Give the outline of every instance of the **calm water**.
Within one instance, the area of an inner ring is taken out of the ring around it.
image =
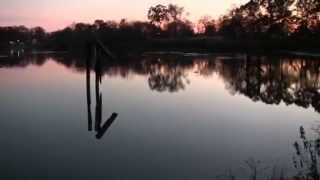
[[[150,55],[130,59],[125,62],[101,62],[98,68],[93,61],[87,66],[86,60],[63,55],[46,55],[30,56],[19,59],[7,58],[0,58],[0,118],[1,176],[5,179],[182,179],[222,179],[232,174],[238,177],[246,177],[251,175],[250,165],[256,165],[259,169],[259,176],[269,177],[273,166],[283,169],[287,174],[294,174],[296,170],[293,162],[299,158],[293,145],[295,141],[300,142],[300,126],[304,127],[308,136],[314,137],[314,130],[320,123],[320,61],[303,58],[226,55],[203,57],[163,55]]]

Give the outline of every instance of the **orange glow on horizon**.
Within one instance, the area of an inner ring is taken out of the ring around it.
[[[61,0],[28,0],[28,2],[19,0],[4,0],[0,9],[0,26],[24,25],[28,27],[41,26],[50,31],[61,29],[75,22],[79,22],[92,23],[95,19],[110,20],[116,20],[118,21],[123,18],[130,20],[147,20],[146,15],[149,7],[159,4],[163,4],[166,5],[170,3],[185,7],[186,12],[190,14],[187,18],[196,23],[201,16],[208,15],[216,18],[227,12],[232,6],[247,2],[249,0],[200,0],[196,1],[192,0],[126,0],[119,1],[109,0],[67,0],[69,1]]]

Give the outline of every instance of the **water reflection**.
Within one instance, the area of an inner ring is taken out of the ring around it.
[[[187,87],[185,86],[190,83],[187,77],[187,74],[185,70],[184,64],[182,64],[183,60],[180,61],[173,58],[174,59],[170,58],[166,59],[164,63],[163,60],[159,58],[158,60],[153,59],[149,62],[145,61],[145,66],[147,66],[149,74],[148,75],[148,84],[151,90],[157,91],[160,92],[178,92],[179,90],[183,90]]]
[[[293,158],[293,162],[294,166],[297,170],[298,174],[295,177],[295,179],[302,179],[319,180],[320,176],[318,168],[319,164],[318,160],[320,155],[320,144],[319,131],[317,131],[318,133],[317,138],[308,138],[304,127],[302,125],[300,128],[300,140],[295,142],[294,145],[294,149],[295,147],[296,154]]]
[[[39,55],[16,59],[0,59],[0,67],[5,68],[25,67],[29,65],[38,66],[45,64],[43,68],[31,68],[26,72],[20,69],[16,73],[20,77],[26,73],[35,72],[28,80],[28,84],[8,85],[7,91],[3,90],[2,97],[11,96],[12,106],[3,105],[2,115],[7,113],[8,121],[2,126],[5,130],[8,125],[12,114],[16,115],[15,119],[25,118],[26,111],[30,104],[21,105],[15,100],[26,94],[25,101],[35,104],[35,109],[44,108],[43,115],[38,119],[31,112],[24,125],[31,124],[30,129],[32,136],[28,140],[20,141],[24,134],[16,140],[17,144],[13,149],[19,149],[22,143],[28,144],[33,138],[36,131],[54,149],[56,136],[62,134],[60,125],[55,130],[50,117],[61,119],[60,123],[65,123],[67,130],[78,134],[80,136],[66,135],[67,140],[60,143],[59,147],[67,147],[60,151],[60,159],[53,157],[48,160],[47,149],[43,149],[44,154],[43,163],[61,161],[74,154],[80,143],[85,150],[74,155],[85,164],[99,163],[99,167],[105,167],[106,162],[113,166],[110,177],[115,177],[119,174],[127,174],[127,176],[140,177],[146,172],[159,175],[168,173],[163,179],[170,179],[167,177],[182,177],[186,173],[192,177],[197,177],[208,172],[208,176],[213,177],[224,169],[236,169],[225,176],[231,179],[243,175],[236,168],[242,163],[248,168],[252,179],[258,179],[270,172],[264,169],[266,160],[284,156],[283,160],[292,167],[292,144],[295,140],[295,129],[308,119],[315,120],[319,114],[308,111],[298,112],[297,108],[269,107],[249,102],[248,99],[273,105],[286,104],[319,109],[319,72],[320,62],[314,59],[304,59],[289,57],[267,57],[247,55],[221,55],[205,57],[191,57],[168,55],[148,55],[117,61],[104,61],[93,51],[89,58],[80,58],[64,55]],[[300,128],[301,137],[294,147],[297,152],[294,159],[295,167],[307,174],[318,174],[314,165],[318,160],[318,153],[313,146],[319,147],[318,140],[312,140],[312,149],[304,128]],[[106,136],[106,132],[112,127],[117,119],[117,113],[103,114],[105,102],[121,114],[121,127],[111,133],[113,137],[102,143],[92,143],[87,133],[82,130],[87,128],[98,140]],[[57,83],[53,92],[42,83],[55,78],[64,78],[65,86]],[[87,158],[86,153],[99,154],[107,151],[104,147],[109,147],[110,156],[97,157],[97,159]],[[71,162],[68,167],[76,172],[80,169],[90,169],[90,167],[75,167],[79,162]],[[271,173],[283,177],[282,172],[296,173],[292,169],[284,171],[273,168]],[[25,157],[33,149],[38,149],[38,139],[35,139],[31,149],[21,156]],[[78,117],[87,116],[88,123],[82,126]],[[135,96],[125,96],[131,88],[137,88]],[[67,76],[50,70],[55,68],[68,72]],[[52,77],[40,80],[36,78],[48,72]],[[65,97],[71,97],[64,107],[60,100]],[[112,88],[106,90],[102,88],[102,83],[109,84]],[[46,128],[34,128],[33,124],[39,123]],[[8,74],[5,69],[2,75],[5,81]],[[69,112],[70,104],[75,106],[75,111]],[[158,171],[158,167],[166,167],[169,163],[169,168]],[[236,97],[230,98],[229,94],[246,97],[242,98]],[[50,163],[53,170],[60,166]],[[317,179],[318,176],[310,175],[309,179]],[[201,90],[210,86],[215,86],[206,91]],[[230,113],[229,107],[234,107],[234,113]],[[55,134],[43,136],[48,131]],[[119,96],[113,97],[114,92],[119,92]],[[39,97],[38,103],[34,103],[35,97]],[[128,164],[124,172],[122,164]],[[103,101],[103,96],[107,98],[113,100]],[[12,113],[8,109],[17,111],[19,113]],[[31,87],[38,86],[37,92]],[[161,93],[156,96],[151,91]],[[45,107],[46,102],[53,103]],[[65,113],[58,113],[67,108]],[[83,106],[88,109],[83,112]],[[147,147],[142,152],[141,147]],[[20,165],[18,159],[15,165]],[[137,130],[132,131],[133,125]],[[61,64],[69,69],[62,68]],[[44,122],[41,118],[49,120]],[[68,120],[75,121],[70,124]],[[14,89],[18,92],[11,93]],[[66,148],[69,153],[64,153]],[[129,156],[130,162],[126,161]],[[247,161],[243,160],[253,157]]]
[[[312,106],[315,110],[319,112],[319,72],[320,62],[316,60],[290,59],[276,59],[256,58],[252,59],[248,58],[238,63],[223,65],[225,70],[220,72],[229,86],[230,91],[239,93],[244,95],[255,101],[261,101],[267,104],[279,104],[283,102],[288,105],[293,104],[306,108]],[[232,78],[228,76],[232,74]]]
[[[282,102],[288,105],[294,104],[301,107],[306,108],[311,106],[318,112],[320,112],[320,96],[319,92],[320,84],[320,61],[316,59],[296,58],[292,57],[252,56],[248,55],[244,56],[218,56],[204,57],[200,58],[187,56],[161,55],[150,55],[130,58],[116,62],[112,61],[99,61],[92,67],[85,59],[72,57],[59,55],[61,56],[51,56],[55,61],[79,72],[87,72],[87,79],[90,79],[90,69],[96,71],[96,102],[101,101],[99,91],[99,83],[101,83],[101,76],[107,75],[112,77],[117,76],[124,78],[136,75],[147,76],[147,83],[152,91],[163,92],[178,92],[186,89],[191,82],[188,77],[192,74],[197,74],[201,76],[208,77],[214,74],[218,74],[224,82],[228,91],[232,94],[238,94],[243,95],[255,101],[259,101],[264,103],[277,105]],[[42,65],[46,59],[45,56],[35,56],[18,59],[9,59],[1,60],[0,67],[22,67],[31,64]],[[99,113],[99,105],[97,110]],[[90,102],[88,97],[88,104]],[[87,85],[91,82],[87,82]]]
[[[102,60],[99,54],[97,56],[97,52],[95,48],[93,48],[88,52],[88,56],[86,60],[86,84],[87,98],[88,120],[88,131],[92,131],[92,124],[91,103],[91,88],[90,75],[90,71],[91,63],[95,63],[94,67],[95,75],[95,93],[96,101],[95,99],[96,104],[95,111],[95,121],[94,128],[96,132],[96,137],[97,139],[101,139],[116,119],[118,115],[118,114],[114,112],[102,125],[102,94],[100,90],[100,84],[102,83],[102,79],[101,62]]]

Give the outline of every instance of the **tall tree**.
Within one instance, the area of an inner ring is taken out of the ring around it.
[[[208,36],[214,35],[216,32],[216,24],[215,20],[211,17],[209,16],[205,16],[201,18],[200,18],[198,22],[197,27],[198,33],[204,34]]]
[[[165,22],[169,21],[169,15],[167,7],[163,5],[159,4],[154,7],[151,7],[148,12],[148,18],[152,24],[154,24],[158,26],[159,27],[161,27]]]
[[[262,7],[266,10],[268,18],[269,18],[269,22],[272,26],[272,24],[282,23],[288,20],[292,15],[292,9],[295,2],[295,0],[263,0],[259,3],[261,3]]]
[[[297,15],[300,21],[300,28],[309,28],[313,29],[314,28],[320,24],[320,0],[298,0],[297,3]]]
[[[168,12],[170,16],[170,18],[172,21],[176,21],[181,20],[183,12],[184,12],[184,8],[183,7],[179,7],[178,5],[169,4],[167,8]]]

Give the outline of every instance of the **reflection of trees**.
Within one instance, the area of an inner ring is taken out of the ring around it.
[[[227,62],[223,64],[224,69],[218,72],[223,76],[230,91],[239,93],[244,95],[255,101],[261,101],[267,104],[278,104],[282,102],[288,105],[293,104],[306,108],[313,106],[320,113],[319,101],[320,96],[319,92],[320,86],[319,82],[320,78],[319,74],[320,62],[313,60],[289,59],[276,59],[268,58],[270,59],[248,57],[240,62],[235,63]]]
[[[29,65],[35,65],[40,66],[44,64],[47,59],[47,56],[39,54],[40,55],[33,55],[25,56],[21,57],[13,56],[6,58],[1,58],[0,61],[0,68],[4,68],[19,67],[25,67]]]
[[[245,56],[247,58],[241,58],[233,59],[217,56],[201,58],[199,57],[172,55],[162,55],[151,54],[139,57],[123,59],[116,62],[108,61],[101,61],[98,67],[101,76],[115,76],[125,78],[135,75],[144,76],[148,77],[148,82],[150,89],[160,92],[175,92],[185,89],[189,83],[188,76],[195,73],[200,76],[207,77],[215,73],[220,76],[225,83],[228,90],[233,94],[241,94],[255,101],[260,101],[269,104],[279,104],[283,102],[288,105],[294,104],[306,108],[312,106],[316,111],[320,112],[320,61],[312,59],[306,59],[271,57]],[[78,72],[86,72],[86,61],[85,59],[59,55],[61,56],[53,56],[52,59],[61,64]],[[27,66],[28,63],[42,65],[47,58],[45,56],[41,59],[36,60],[31,57],[14,61],[8,60],[1,60],[0,67]],[[98,69],[94,66],[90,66],[89,69]]]
[[[149,74],[148,83],[151,90],[155,90],[161,92],[167,91],[170,92],[177,92],[177,91],[185,89],[185,83],[189,83],[186,75],[184,66],[180,64],[176,64],[171,66],[170,64],[165,64],[161,63],[161,59],[156,63],[150,64],[149,67]]]
[[[137,60],[125,60],[125,62],[107,65],[103,71],[104,74],[110,76],[119,76],[125,78],[129,77],[132,75],[140,75],[148,77],[148,84],[151,90],[154,90],[160,92],[168,91],[169,92],[176,92],[184,89],[189,82],[187,78],[187,71],[193,69],[195,61],[189,58],[183,59],[178,58],[180,57],[170,56],[161,57],[155,56],[145,56]]]
[[[165,73],[160,72],[153,74],[151,74],[148,80],[149,85],[150,89],[159,91],[160,92],[167,91],[171,92],[175,92],[181,89],[183,89],[185,88],[184,81],[185,76],[181,73],[183,72],[179,72],[173,71],[175,72]]]

